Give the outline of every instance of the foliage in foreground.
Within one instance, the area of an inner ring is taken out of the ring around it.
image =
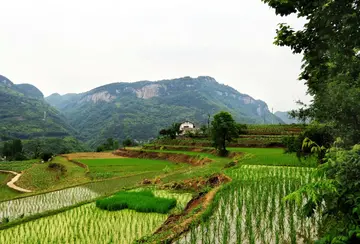
[[[155,197],[151,191],[141,191],[137,192],[120,192],[108,198],[95,201],[98,208],[110,211],[115,211],[124,209],[128,208],[134,210],[138,212],[144,212],[148,213],[152,212],[161,213],[166,213],[176,206],[176,199],[171,199]]]
[[[324,124],[312,123],[303,131],[296,137],[284,137],[282,142],[286,147],[286,153],[296,153],[297,157],[301,158],[309,156],[313,154],[312,150],[312,146],[307,143],[304,144],[304,139],[313,141],[311,144],[315,144],[322,148],[326,149],[331,147],[334,140],[332,133],[333,128],[329,125]],[[325,155],[326,150],[318,150],[316,155],[315,155],[318,160],[318,162],[322,162]]]
[[[359,114],[360,106],[359,100],[360,96],[360,34],[359,30],[360,22],[359,16],[360,8],[359,2],[354,0],[331,1],[325,0],[312,1],[296,0],[289,1],[269,0],[261,0],[276,10],[277,15],[286,16],[294,14],[306,21],[303,28],[295,30],[286,24],[279,24],[275,45],[290,47],[294,53],[300,53],[304,55],[300,79],[304,80],[308,88],[308,93],[313,96],[312,104],[292,113],[301,119],[311,117],[323,122],[330,122],[334,124],[338,134],[350,145],[358,143],[360,139],[360,118]]]
[[[321,205],[325,205],[325,210],[323,213],[322,237],[318,243],[359,243],[360,241],[360,151],[360,145],[356,145],[349,151],[336,147],[336,146],[327,151],[324,164],[319,167],[319,173],[326,176],[324,180],[304,186],[286,198],[294,200],[303,199],[309,199],[304,207],[304,213],[308,216],[314,215],[314,209]]]

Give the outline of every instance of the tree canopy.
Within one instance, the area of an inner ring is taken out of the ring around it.
[[[220,156],[224,156],[228,154],[228,152],[226,148],[226,143],[229,142],[233,141],[233,139],[237,137],[239,132],[238,127],[238,126],[230,113],[226,112],[220,112],[214,116],[214,118],[211,124],[211,130],[212,138],[214,146],[218,151]]]
[[[300,79],[305,81],[308,88],[308,93],[313,96],[312,104],[292,113],[301,119],[308,117],[324,122],[332,122],[339,136],[341,136],[350,144],[360,142],[360,114],[355,111],[360,111],[359,101],[360,97],[360,14],[360,5],[358,1],[352,0],[334,1],[322,0],[318,1],[296,0],[287,1],[279,0],[262,0],[275,10],[277,15],[286,16],[294,13],[300,18],[304,18],[307,22],[301,30],[295,30],[290,26],[283,23],[279,25],[275,41],[276,45],[290,47],[294,53],[303,54],[303,64]]]
[[[163,129],[159,131],[159,133],[160,135],[168,137],[172,139],[176,139],[176,136],[180,134],[181,130],[180,132],[180,127],[181,123],[173,123],[169,128]]]

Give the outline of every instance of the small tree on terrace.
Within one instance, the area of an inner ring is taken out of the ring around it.
[[[234,138],[238,137],[239,133],[236,122],[235,122],[230,113],[226,112],[220,112],[214,116],[214,119],[211,124],[212,125],[211,132],[213,143],[215,148],[217,149],[220,156],[225,156],[229,153],[228,152],[226,148],[226,143],[229,142],[233,141]]]
[[[162,129],[159,133],[160,135],[165,136],[166,136],[172,139],[176,139],[176,136],[181,133],[180,129],[180,125],[182,124],[178,123],[173,123],[170,127],[166,129]]]

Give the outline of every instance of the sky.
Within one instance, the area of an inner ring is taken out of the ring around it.
[[[99,86],[114,82],[133,82],[141,80],[157,80],[184,77],[212,76],[219,82],[233,87],[240,92],[265,101],[274,111],[284,111],[296,108],[295,101],[300,99],[306,103],[312,99],[306,95],[306,86],[298,78],[300,71],[302,56],[293,54],[289,48],[275,46],[273,43],[278,23],[286,22],[291,24],[296,28],[301,28],[304,22],[293,16],[283,18],[276,16],[274,11],[259,0],[242,1],[236,0],[134,0],[130,1],[118,0],[53,0],[0,0],[0,74],[5,76],[15,83],[30,83],[39,88],[46,96],[56,92],[61,94],[84,92]]]

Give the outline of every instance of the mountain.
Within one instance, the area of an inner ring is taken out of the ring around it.
[[[79,94],[71,93],[63,95],[57,94],[59,93],[54,93],[47,97],[46,96],[46,101],[53,106],[61,110],[64,109],[64,105],[65,106],[73,100],[75,100],[78,95]]]
[[[278,111],[274,113],[275,115],[287,124],[298,124],[302,123],[302,122],[296,119],[290,117],[289,112],[286,112]]]
[[[194,122],[198,126],[207,123],[208,114],[212,115],[222,110],[229,111],[239,123],[284,123],[270,112],[265,102],[255,99],[248,95],[240,93],[229,86],[220,84],[213,78],[205,76],[195,78],[185,77],[171,80],[151,81],[141,81],[133,83],[120,82],[102,86],[81,94],[69,94],[62,96],[54,93],[45,100],[63,113],[71,125],[79,131],[81,138],[93,147],[106,138],[111,137],[122,140],[128,137],[139,140],[145,140],[157,136],[159,130],[175,122],[181,122],[187,120]]]
[[[2,139],[13,138],[27,139],[39,137],[62,137],[76,135],[75,129],[67,123],[66,118],[55,108],[49,105],[44,99],[42,92],[34,86],[29,84],[24,84],[16,85],[7,78],[1,75],[0,76],[0,135]]]

